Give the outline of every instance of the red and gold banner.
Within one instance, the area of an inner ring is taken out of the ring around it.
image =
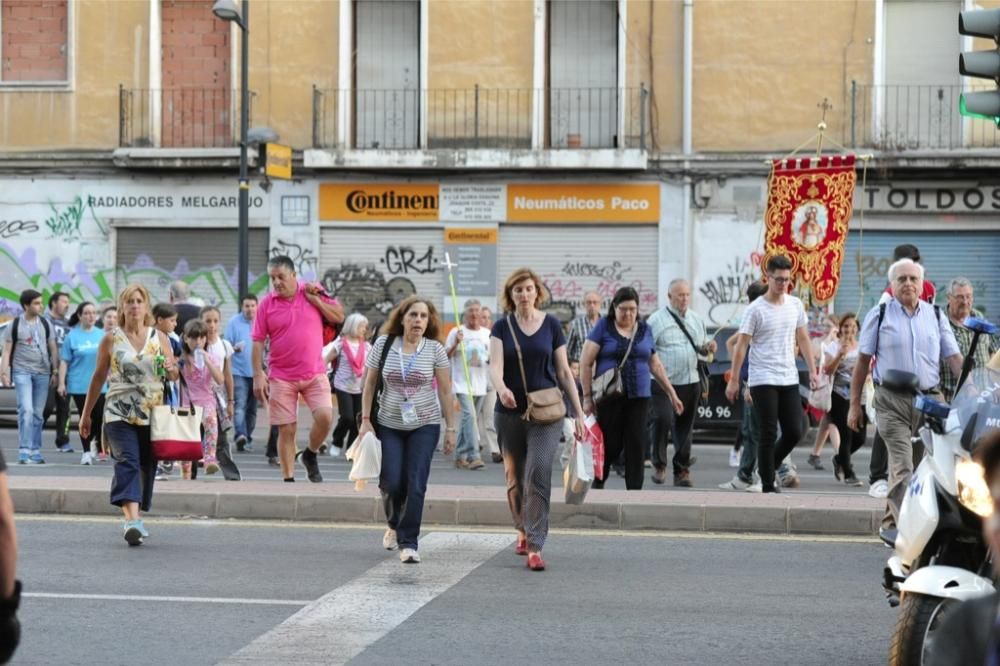
[[[856,177],[854,155],[843,156],[796,158],[774,161],[769,186],[765,225],[765,261],[772,256],[784,254],[793,262],[792,274],[797,291],[811,291],[811,301],[816,304],[828,302],[837,292],[844,256],[844,247],[851,218]]]

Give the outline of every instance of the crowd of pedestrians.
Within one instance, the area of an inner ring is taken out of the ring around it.
[[[348,314],[319,285],[301,281],[290,258],[274,256],[267,265],[271,289],[265,297],[243,296],[239,311],[225,323],[218,308],[199,303],[181,281],[170,286],[168,303],[153,303],[143,286],[126,286],[114,306],[80,302],[68,320],[69,296],[53,293],[43,313],[43,295],[28,289],[20,296],[24,313],[7,327],[0,381],[17,386],[19,464],[42,464],[41,427],[50,409],[56,416],[58,450],[72,450],[68,427],[70,404],[80,413],[81,465],[114,459],[111,501],[123,509],[125,540],[136,546],[149,536],[140,516],[151,507],[153,481],[220,473],[229,481],[242,478],[231,452],[253,452],[258,410],[266,408],[270,429],[265,456],[291,484],[298,460],[310,482],[321,483],[320,454],[338,456],[367,433],[377,434],[382,446],[381,487],[387,526],[382,544],[408,563],[420,562],[417,537],[434,450],[442,450],[460,470],[484,470],[487,459],[504,465],[510,513],[518,536],[516,548],[531,569],[543,570],[554,456],[585,435],[584,417],[593,414],[604,435],[604,475],[592,485],[600,491],[612,470],[620,470],[627,490],[641,490],[647,468],[656,483],[694,487],[692,445],[695,418],[708,393],[707,361],[719,350],[701,315],[691,307],[691,286],[680,278],[669,283],[666,306],[642,318],[639,295],[630,287],[619,288],[602,314],[602,296],[590,292],[583,298],[584,313],[564,326],[544,309],[548,291],[537,274],[527,268],[514,271],[504,282],[499,318],[473,298],[463,305],[460,324],[447,333],[434,303],[417,295],[398,304],[378,332],[361,313]],[[761,280],[750,285],[738,331],[726,341],[733,367],[726,378],[725,397],[743,406],[735,477],[720,488],[772,494],[801,484],[789,455],[805,434],[797,355],[802,359],[811,389],[830,391],[809,464],[821,470],[823,445],[831,443],[833,475],[851,487],[862,487],[851,458],[867,441],[869,413],[877,417],[868,493],[888,498],[883,529],[892,530],[916,458],[911,437],[919,419],[910,399],[914,392],[950,397],[972,338],[961,322],[975,312],[972,283],[960,277],[948,284],[946,309],[932,304],[935,288],[924,276],[916,247],[897,247],[882,302],[863,315],[830,313],[823,338],[810,340],[803,302],[789,292],[793,266],[785,256],[770,257]],[[203,460],[176,465],[152,459],[149,442],[151,407],[172,399],[201,408]],[[313,414],[306,447],[296,445],[300,402]],[[994,339],[977,350],[974,363],[983,366],[997,350]]]

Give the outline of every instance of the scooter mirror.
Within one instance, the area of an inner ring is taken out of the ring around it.
[[[969,316],[964,320],[963,325],[966,328],[974,332],[989,335],[995,335],[1000,329],[992,323],[984,319],[977,317]]]

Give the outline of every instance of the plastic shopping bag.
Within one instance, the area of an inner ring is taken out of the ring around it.
[[[574,442],[569,464],[564,471],[564,496],[567,504],[582,504],[586,495],[593,481],[594,462],[590,445],[585,442]]]
[[[355,482],[355,490],[360,491],[364,489],[369,481],[378,481],[380,474],[382,458],[381,443],[370,430],[362,436],[358,437],[345,454],[347,460],[353,461],[353,465],[348,478]]]
[[[586,431],[584,442],[590,444],[593,461],[594,478],[598,480],[603,480],[603,469],[605,461],[604,442],[603,433],[594,415],[586,415],[584,422]]]

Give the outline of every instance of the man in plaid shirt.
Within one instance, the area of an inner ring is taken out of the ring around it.
[[[600,317],[600,310],[602,302],[601,296],[595,292],[587,292],[584,297],[583,303],[585,308],[585,314],[579,316],[572,320],[567,344],[567,354],[569,362],[579,361],[582,351],[583,344]]]
[[[947,310],[948,318],[963,357],[967,354],[971,346],[973,333],[962,325],[965,319],[970,316],[982,317],[981,313],[973,309],[974,299],[974,290],[970,281],[963,277],[957,277],[950,282],[947,292]],[[998,342],[995,336],[985,339],[980,339],[975,355],[973,368],[984,367],[991,357],[998,349]],[[950,402],[954,395],[959,377],[952,372],[950,366],[941,360],[941,389],[946,400]]]

